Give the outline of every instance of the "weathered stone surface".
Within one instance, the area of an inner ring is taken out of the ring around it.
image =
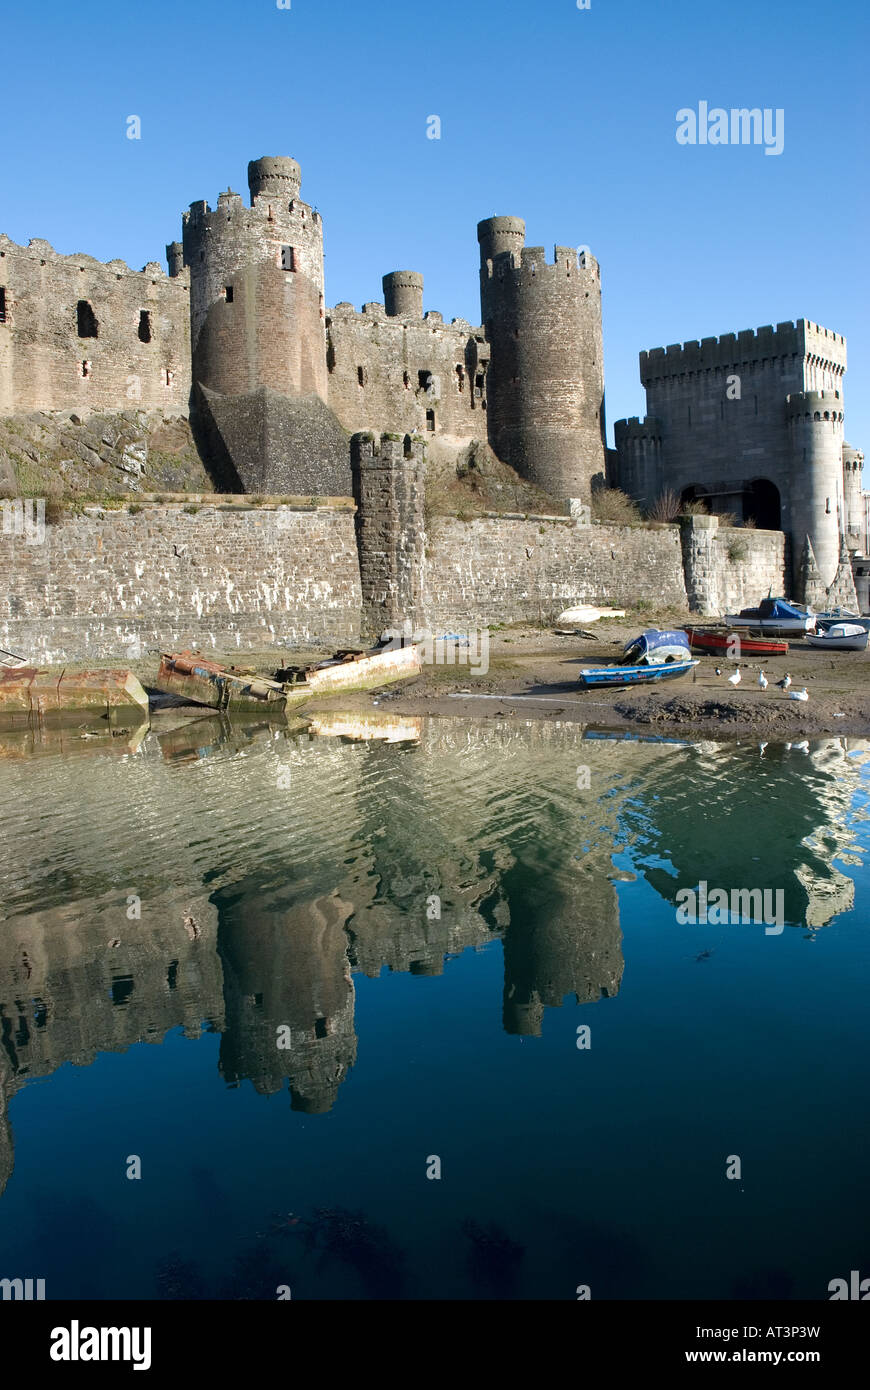
[[[352,509],[226,509],[211,505],[191,510],[145,503],[139,516],[112,510],[47,526],[41,546],[14,535],[0,536],[6,581],[0,601],[0,646],[25,656],[32,664],[137,657],[162,646],[222,650],[352,643],[358,640],[361,597]]]

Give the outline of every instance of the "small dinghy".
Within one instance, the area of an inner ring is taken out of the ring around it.
[[[686,674],[700,664],[696,657],[681,661],[672,660],[660,665],[631,665],[581,669],[578,678],[579,684],[585,688],[619,687],[656,682],[676,678]]]
[[[700,663],[691,657],[687,634],[681,630],[649,630],[632,639],[625,646],[621,663],[615,666],[581,669],[578,679],[581,686],[588,688],[615,687],[648,683],[679,677],[694,669]]]
[[[626,610],[607,607],[602,607],[590,605],[579,605],[565,610],[558,615],[555,625],[556,632],[565,635],[573,635],[575,629],[584,627],[603,618],[618,618],[626,616]]]
[[[861,651],[866,649],[869,635],[867,628],[857,623],[839,622],[831,625],[822,632],[807,635],[806,642],[810,646],[822,649],[850,651]]]

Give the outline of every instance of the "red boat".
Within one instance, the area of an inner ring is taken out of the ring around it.
[[[750,654],[770,656],[786,654],[790,649],[787,641],[748,637],[739,632],[733,632],[726,629],[700,628],[687,627],[690,647],[694,650],[724,655],[738,651],[742,654]]]

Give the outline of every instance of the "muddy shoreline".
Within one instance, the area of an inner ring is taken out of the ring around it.
[[[374,692],[341,695],[310,702],[303,714],[323,709],[372,710],[373,706],[399,715],[486,719],[556,719],[595,729],[669,737],[691,734],[723,739],[756,736],[760,739],[787,740],[831,734],[870,737],[870,653],[826,653],[793,641],[787,654],[769,658],[747,657],[736,663],[723,657],[702,655],[694,674],[652,687],[586,691],[576,683],[580,667],[614,663],[626,641],[642,627],[636,620],[596,626],[592,639],[530,629],[514,629],[491,633],[488,670],[476,670],[468,664],[425,667],[422,677]],[[808,689],[807,703],[794,702],[775,684],[788,673],[792,676],[792,690]],[[680,625],[672,616],[666,615],[645,626]],[[742,682],[735,689],[728,682],[738,664]],[[769,682],[767,689],[759,688],[758,677],[762,669]]]

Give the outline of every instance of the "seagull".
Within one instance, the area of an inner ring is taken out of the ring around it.
[[[761,690],[765,690],[768,686],[769,683],[762,669],[758,678],[758,684]]]
[[[720,667],[716,667],[715,669],[715,673],[718,677],[722,675],[722,671]]]
[[[789,700],[805,702],[808,701],[809,697],[807,689],[805,688],[800,691],[793,691],[789,693]]]
[[[790,674],[786,673],[785,677],[776,683],[778,687],[784,690],[788,690],[792,682]]]
[[[734,686],[738,685],[741,680],[741,674],[739,668],[728,678],[728,682]]]

